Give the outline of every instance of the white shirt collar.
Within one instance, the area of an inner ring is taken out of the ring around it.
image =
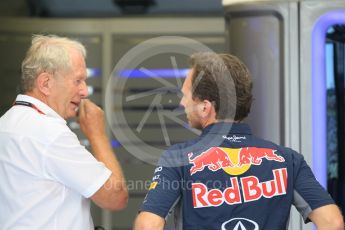
[[[60,115],[46,104],[40,100],[39,99],[26,95],[20,94],[16,96],[16,101],[24,101],[29,102],[33,104],[40,110],[45,114],[48,116],[57,118],[62,119],[66,122]]]

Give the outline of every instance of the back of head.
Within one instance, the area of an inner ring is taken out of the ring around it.
[[[191,63],[194,71],[192,81],[192,85],[193,91],[192,95],[193,99],[197,98],[201,100],[207,100],[213,103],[216,111],[218,120],[223,120],[227,119],[237,121],[241,121],[249,114],[252,101],[252,80],[249,72],[246,66],[235,56],[228,54],[219,54],[207,52],[193,54],[191,57]]]
[[[81,53],[85,59],[86,55],[86,50],[84,46],[78,41],[63,37],[59,37],[55,35],[33,35],[32,43],[22,63],[21,90],[21,92],[24,93],[31,91],[34,87],[36,78],[40,73],[45,72],[53,74],[60,72],[65,72],[71,70],[72,65],[71,61],[70,52],[74,49]]]

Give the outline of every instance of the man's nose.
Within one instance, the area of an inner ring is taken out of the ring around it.
[[[81,97],[85,98],[86,97],[89,95],[88,88],[88,87],[85,81],[84,81],[81,86],[80,93]]]
[[[179,103],[180,107],[185,107],[185,101],[183,96],[182,95],[180,102]]]

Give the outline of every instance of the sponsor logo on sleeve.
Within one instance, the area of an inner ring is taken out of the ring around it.
[[[154,173],[161,172],[163,169],[163,167],[161,166],[158,167],[157,166],[154,172]]]
[[[158,183],[157,181],[153,181],[150,185],[149,190],[155,189]]]

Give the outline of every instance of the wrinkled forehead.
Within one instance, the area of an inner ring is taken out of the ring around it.
[[[86,65],[84,56],[79,52],[72,52],[70,56],[71,58],[72,69],[74,69],[85,70],[86,72]]]

